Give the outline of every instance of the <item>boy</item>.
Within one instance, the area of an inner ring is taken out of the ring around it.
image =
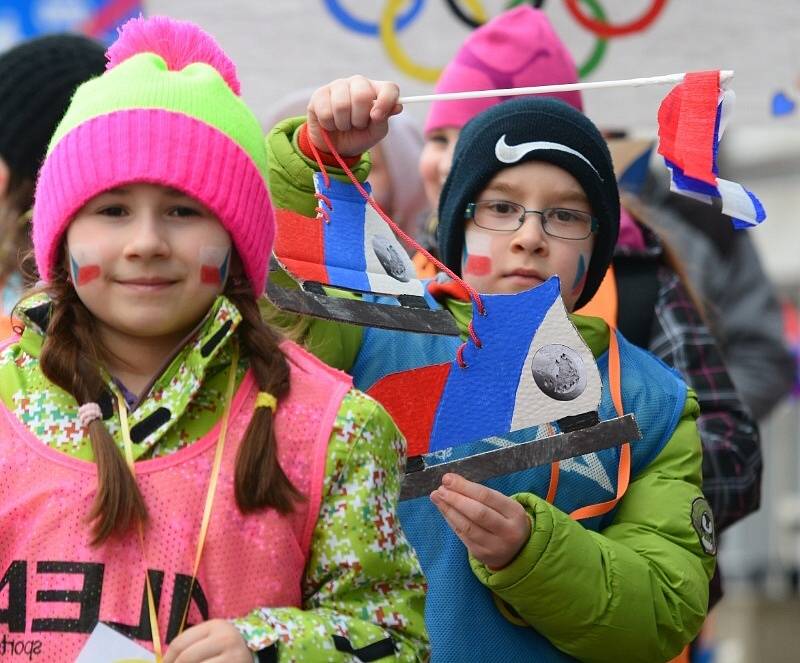
[[[693,638],[704,618],[716,547],[710,512],[700,490],[700,445],[694,420],[699,412],[694,394],[654,357],[616,337],[600,319],[572,316],[572,321],[595,356],[606,387],[600,416],[609,416],[607,348],[619,344],[624,410],[635,414],[644,438],[634,445],[627,475],[617,449],[593,455],[597,465],[562,462],[561,481],[551,503],[547,501],[549,468],[534,468],[491,483],[498,491],[449,474],[432,496],[401,504],[402,525],[416,549],[430,584],[426,615],[435,660],[528,661],[603,660],[668,660]],[[445,263],[482,293],[513,293],[530,289],[555,274],[560,277],[563,301],[570,311],[593,296],[611,259],[619,222],[619,201],[610,155],[598,131],[585,116],[559,101],[532,98],[498,105],[479,115],[463,129],[439,205],[439,249]],[[311,217],[314,204],[312,143],[318,152],[326,149],[319,127],[326,129],[337,150],[350,159],[357,177],[365,179],[369,164],[360,155],[385,134],[387,116],[398,111],[396,86],[356,77],[326,85],[311,97],[307,124],[292,119],[280,124],[270,133],[270,189],[277,208]],[[308,346],[331,363],[351,371],[358,386],[366,389],[391,372],[452,360],[459,341],[455,339],[311,322],[306,338]],[[472,309],[453,284],[430,283],[428,300],[451,311],[465,335]],[[592,475],[614,478],[611,495],[629,479],[630,485],[620,501],[604,499],[608,491]]]

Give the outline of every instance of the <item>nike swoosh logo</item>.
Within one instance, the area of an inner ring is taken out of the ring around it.
[[[592,168],[601,180],[603,179],[592,163],[582,154],[576,150],[563,144],[547,141],[533,141],[511,146],[506,143],[506,133],[500,137],[496,144],[495,151],[496,158],[502,163],[511,164],[519,162],[524,156],[533,151],[544,150],[555,150],[564,152],[570,154],[579,158]]]

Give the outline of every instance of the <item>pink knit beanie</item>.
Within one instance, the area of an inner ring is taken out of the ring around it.
[[[231,236],[255,295],[263,294],[275,232],[274,216],[267,188],[267,160],[263,134],[257,119],[242,101],[235,67],[213,38],[193,24],[162,17],[133,19],[124,25],[116,42],[107,50],[107,72],[79,87],[52,140],[38,178],[32,222],[34,251],[40,277],[46,281],[52,278],[54,265],[64,233],[77,212],[90,198],[115,187],[137,182],[157,184],[177,189],[201,202],[214,213]]]
[[[434,90],[439,93],[573,83],[577,81],[577,71],[572,57],[555,32],[543,11],[524,5],[500,14],[470,34],[442,73]],[[426,135],[435,130],[447,127],[461,128],[473,117],[484,110],[511,97],[495,97],[460,101],[432,102],[424,128]],[[583,110],[580,93],[576,91],[550,95],[568,103],[579,110]]]

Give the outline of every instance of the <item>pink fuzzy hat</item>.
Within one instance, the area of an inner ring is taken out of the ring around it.
[[[575,64],[569,52],[561,41],[544,13],[529,6],[520,6],[497,16],[470,34],[442,73],[435,88],[437,93],[573,83],[578,81]],[[432,102],[424,128],[426,135],[435,130],[447,127],[461,128],[473,117],[489,107],[514,97],[496,97],[460,101]],[[550,95],[568,103],[579,110],[583,110],[580,92],[575,91]]]
[[[105,74],[80,86],[52,139],[38,179],[32,221],[34,250],[40,277],[49,281],[66,228],[83,205],[100,193],[125,184],[141,182],[176,188],[201,202],[214,213],[231,236],[256,297],[265,290],[269,258],[275,235],[274,215],[267,188],[267,160],[262,129],[241,98],[235,67],[213,38],[193,24],[162,17],[134,19],[125,24],[106,56],[109,61]]]

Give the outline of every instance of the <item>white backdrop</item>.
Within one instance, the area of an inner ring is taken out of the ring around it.
[[[712,68],[733,69],[737,104],[728,138],[722,143],[730,157],[728,177],[739,180],[763,198],[769,217],[764,225],[751,231],[768,271],[778,282],[795,287],[800,281],[800,241],[796,232],[800,197],[800,9],[796,0],[770,0],[764,3],[740,0],[671,0],[646,32],[609,40],[604,60],[586,80],[607,80]],[[147,11],[196,21],[215,36],[237,64],[244,97],[263,119],[270,108],[287,93],[355,73],[398,81],[404,94],[428,93],[434,87],[407,75],[392,62],[378,36],[361,35],[343,26],[326,7],[331,0],[145,0]],[[470,29],[456,18],[444,0],[419,0],[422,7],[415,20],[397,38],[414,62],[428,67],[441,66],[450,59]],[[655,135],[657,105],[670,88],[660,87],[592,91],[583,95],[587,114],[601,126],[633,129],[646,135]],[[595,37],[578,25],[567,11],[563,0],[547,0],[543,7],[580,65],[595,46]],[[625,24],[645,12],[653,0],[593,0],[602,5],[610,21]],[[335,4],[354,17],[374,24],[389,0],[336,0]],[[780,116],[772,115],[772,99],[780,91],[797,104],[794,112]],[[456,0],[463,9],[476,4],[496,16],[509,0]],[[406,108],[421,123],[427,108],[422,104]]]
[[[603,60],[587,80],[616,79],[711,68],[734,69],[737,106],[734,122],[737,126],[774,124],[800,126],[800,108],[777,118],[771,112],[773,95],[780,91],[800,106],[800,11],[796,0],[771,0],[764,2],[737,0],[670,0],[651,26],[643,32],[610,40]],[[163,0],[145,1],[149,13],[164,13],[198,22],[217,37],[239,67],[245,98],[257,109],[264,109],[290,91],[356,73],[399,81],[405,94],[428,92],[433,86],[406,75],[392,62],[378,36],[365,36],[343,26],[326,6],[333,3],[353,17],[375,24],[388,0]],[[396,36],[410,59],[428,68],[444,65],[470,30],[451,11],[444,0],[423,0],[417,17]],[[598,91],[586,95],[587,113],[599,124],[654,131],[657,104],[668,88]],[[561,0],[547,0],[543,6],[580,65],[592,50],[596,37],[576,23]],[[609,21],[625,24],[645,12],[653,0],[593,0],[604,8]],[[480,6],[493,16],[509,4],[507,0],[456,0],[460,7]],[[408,110],[421,118],[425,108],[415,107]],[[582,0],[580,5],[585,11],[591,3]]]

